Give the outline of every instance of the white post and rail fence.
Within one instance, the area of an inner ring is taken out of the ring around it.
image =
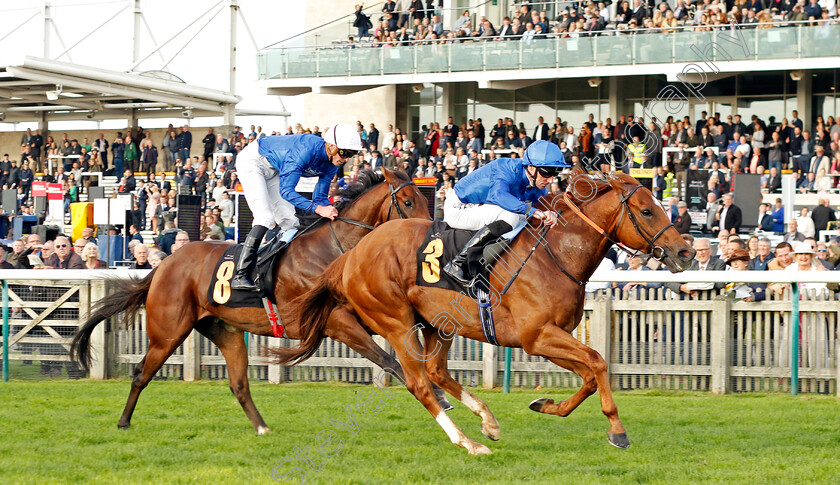
[[[595,349],[607,360],[613,387],[623,389],[681,389],[717,392],[812,392],[840,394],[840,372],[838,342],[840,300],[835,292],[798,291],[803,283],[840,283],[840,272],[827,271],[689,272],[676,274],[660,271],[614,271],[594,276],[592,282],[713,283],[778,283],[791,285],[783,296],[769,295],[764,301],[745,302],[711,291],[701,291],[697,297],[682,299],[664,288],[643,288],[638,291],[603,290],[587,296],[583,318],[573,336]],[[40,361],[42,375],[81,377],[68,353],[73,334],[93,304],[111,295],[107,278],[143,277],[148,271],[118,270],[1,270],[3,306],[2,379],[34,373],[24,366]],[[449,370],[462,385],[495,387],[505,384],[517,387],[553,386],[576,387],[581,379],[542,358],[525,354],[521,349],[500,350],[491,345],[456,337],[449,355]],[[263,354],[268,346],[295,346],[297,341],[246,334],[250,360],[249,377],[276,383],[292,381],[338,381],[369,384],[380,369],[342,344],[327,339],[313,357],[297,367],[278,366]],[[93,361],[90,378],[101,379],[125,375],[142,359],[148,347],[144,310],[133,321],[120,315],[100,324],[92,335]],[[227,378],[224,357],[211,342],[194,330],[158,373],[158,377],[188,380]],[[383,338],[375,337],[382,347],[390,350]]]

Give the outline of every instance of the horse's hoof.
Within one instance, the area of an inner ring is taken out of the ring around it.
[[[608,440],[610,444],[620,449],[626,449],[630,447],[630,443],[627,437],[626,433],[611,433],[607,432]]]
[[[443,398],[438,401],[439,404],[444,412],[447,412],[453,409],[454,409],[454,407],[447,399]]]
[[[542,408],[546,405],[555,403],[552,399],[546,398],[542,398],[532,401],[529,405],[530,409],[536,412],[542,412]]]
[[[123,430],[127,430],[130,428],[130,424],[120,424],[122,423],[118,424],[118,429]]]
[[[482,444],[478,443],[474,443],[474,445],[469,447],[468,450],[470,455],[489,455],[493,452],[486,446]]]
[[[490,439],[497,442],[500,438],[500,429],[498,424],[486,425],[483,422],[481,426],[481,431],[483,435]]]
[[[259,426],[256,431],[257,435],[261,435],[268,434],[272,432],[271,429],[265,426]]]

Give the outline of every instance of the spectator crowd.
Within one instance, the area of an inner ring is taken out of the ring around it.
[[[233,192],[238,186],[234,162],[242,148],[264,134],[259,127],[251,126],[251,131],[247,136],[238,125],[228,137],[215,133],[213,128],[208,128],[199,154],[191,154],[192,134],[186,125],[176,129],[170,124],[158,148],[150,133],[140,127],[124,132],[117,132],[110,142],[102,132],[92,144],[86,137],[80,142],[63,134],[59,144],[51,136],[43,137],[39,130],[28,129],[22,136],[19,158],[5,154],[0,162],[0,187],[18,191],[17,208],[3,208],[10,220],[17,215],[35,215],[32,185],[34,180],[62,184],[65,214],[69,213],[71,203],[80,201],[79,195],[101,182],[87,175],[113,175],[119,178],[112,195],[132,194],[133,206],[126,236],[129,241],[126,259],[134,266],[142,269],[156,266],[162,258],[189,242],[189,234],[177,228],[177,195],[196,195],[200,197],[202,211],[199,236],[203,240],[225,240],[234,222]],[[58,243],[53,241],[42,242],[37,234],[27,235],[3,248],[2,265],[7,268],[38,268],[95,269],[108,266],[101,259],[93,227],[85,228],[85,235],[77,240]],[[146,229],[154,234],[154,244],[150,247],[144,244],[141,234]],[[121,231],[113,225],[109,232],[115,236]]]
[[[643,0],[621,0],[615,2],[614,9],[612,0],[577,2],[570,2],[552,18],[544,8],[546,3],[523,0],[512,4],[515,8],[496,25],[484,16],[474,19],[469,10],[443,10],[443,0],[394,0],[384,2],[379,13],[373,11],[365,12],[363,4],[356,4],[351,24],[358,29],[357,36],[348,38],[348,48],[363,45],[356,40],[367,40],[372,47],[473,41],[501,41],[520,40],[529,44],[538,39],[558,37],[565,38],[602,35],[632,35],[656,32],[670,33],[680,30],[707,31],[724,29],[733,23],[745,28],[768,28],[788,26],[793,22],[808,22],[812,25],[838,18],[835,0],[677,0],[673,7],[667,1]]]

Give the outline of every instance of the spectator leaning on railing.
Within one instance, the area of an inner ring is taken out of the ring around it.
[[[643,288],[654,289],[662,287],[663,283],[651,282],[631,282],[613,283],[612,286],[628,293],[634,290],[636,298],[640,299],[646,296],[643,291]],[[626,271],[652,271],[649,267],[645,265],[641,256],[633,255],[628,257]]]
[[[689,271],[719,271],[725,269],[725,261],[711,258],[711,247],[708,239],[702,238],[697,238],[694,242],[694,248],[696,252],[695,260],[690,264]],[[718,289],[723,288],[724,283],[666,283],[665,287],[677,294],[682,298],[689,296],[693,298],[697,296],[699,291]]]

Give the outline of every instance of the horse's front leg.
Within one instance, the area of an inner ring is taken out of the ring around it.
[[[586,346],[567,332],[553,325],[546,325],[533,341],[523,343],[523,348],[528,354],[544,356],[557,364],[574,372],[583,378],[584,384],[580,390],[569,399],[558,404],[547,398],[539,399],[531,403],[530,407],[535,411],[563,416],[567,416],[584,400],[596,390],[600,391],[602,410],[610,422],[610,428],[607,434],[610,443],[619,448],[627,448],[630,444],[624,427],[618,415],[617,407],[612,396],[607,371],[607,363],[598,352]]]

